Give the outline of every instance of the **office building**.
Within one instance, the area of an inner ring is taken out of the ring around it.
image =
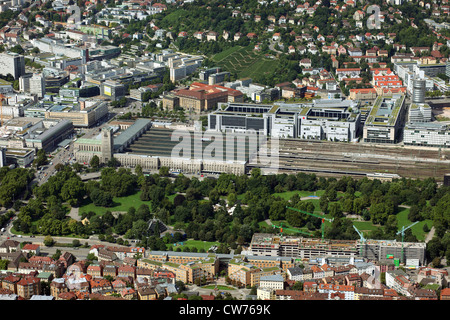
[[[353,141],[359,133],[360,127],[360,113],[358,109],[359,102],[351,100],[335,100],[321,100],[303,104],[299,103],[277,103],[272,105],[260,104],[237,103],[219,104],[219,108],[208,115],[208,129],[218,131],[246,132],[250,130],[261,131],[262,134],[279,138],[295,138],[340,141]]]
[[[26,75],[22,75],[19,79],[19,90],[23,92],[32,94],[37,95],[38,99],[44,97],[46,91],[45,84],[45,80],[43,76],[39,74],[28,74]]]
[[[425,102],[426,84],[425,80],[417,78],[413,80],[412,100],[412,103],[423,103]]]
[[[6,165],[6,148],[2,146],[1,148],[0,146],[0,168]]]
[[[81,64],[86,63],[89,59],[89,50],[85,48],[78,47],[75,45],[66,45],[63,40],[57,39],[44,38],[34,39],[30,41],[34,48],[38,48],[42,52],[51,53],[55,55],[64,56],[68,58],[81,58]]]
[[[56,147],[57,149],[59,143],[68,138],[73,134],[73,125],[71,121],[64,119],[60,120],[43,120],[37,123],[28,129],[25,137],[26,147],[31,148],[35,148],[36,150],[43,149],[47,152],[53,151]]]
[[[431,108],[429,104],[421,103],[417,103],[413,102],[409,107],[408,112],[408,122],[412,123],[425,122],[431,122],[432,120],[432,112]]]
[[[71,121],[75,127],[91,127],[96,124],[105,117],[108,113],[108,106],[107,102],[103,101],[94,101],[94,104],[90,105],[87,105],[86,102],[81,102],[77,105],[57,104],[45,107],[45,110],[43,110],[44,117],[47,119],[66,119]],[[34,108],[34,112],[37,112],[36,108]]]
[[[173,94],[169,94],[167,98],[163,96],[163,105],[167,106],[171,111],[170,107],[176,105],[184,109],[188,112],[200,113],[201,112],[213,110],[217,108],[218,103],[223,102],[243,102],[243,95],[240,91],[216,85],[209,85],[195,82],[190,85],[189,89],[183,89],[177,90],[174,94],[178,100],[174,102]],[[167,99],[170,101],[165,101]]]
[[[409,123],[405,126],[403,134],[403,142],[405,145],[422,146],[445,148],[450,148],[450,127],[448,124],[436,122],[430,122],[424,123],[416,122],[414,123]]]
[[[149,119],[139,119],[129,126],[118,126],[126,130],[114,133],[110,129],[91,139],[79,138],[75,143],[75,156],[78,162],[89,163],[93,156],[97,155],[103,163],[113,156],[121,165],[133,167],[139,164],[144,170],[157,170],[162,167],[168,167],[171,171],[193,173],[205,172],[210,173],[218,173],[225,172],[235,174],[245,174],[247,161],[249,157],[250,149],[248,142],[243,144],[235,143],[231,152],[233,159],[223,159],[224,154],[209,156],[205,151],[212,142],[202,140],[198,141],[192,136],[187,150],[181,154],[172,154],[179,142],[171,138],[175,130],[154,127]],[[223,142],[223,151],[228,146],[225,138]],[[190,136],[193,132],[185,132]]]
[[[105,80],[101,85],[101,94],[104,96],[111,98],[112,101],[116,101],[125,96],[126,92],[126,90],[125,86],[117,81],[111,80]]]
[[[399,142],[401,139],[405,113],[405,95],[394,95],[390,97],[378,97],[371,109],[364,124],[363,131],[363,142],[382,143],[389,143],[391,144]]]
[[[208,78],[208,84],[211,85],[222,83],[228,79],[229,80],[231,74],[229,73],[231,72],[218,72],[220,73],[215,73],[210,75]]]
[[[8,52],[6,53],[0,53],[0,75],[7,76],[8,74],[12,75],[15,79],[19,79],[19,77],[25,74],[25,67],[24,56],[14,53]]]

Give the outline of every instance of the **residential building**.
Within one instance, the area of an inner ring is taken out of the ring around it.
[[[29,299],[34,295],[39,295],[41,292],[41,282],[39,278],[35,277],[25,277],[21,279],[16,283],[17,290],[16,292],[18,296],[23,298],[25,299]]]
[[[284,288],[284,282],[285,280],[283,276],[279,274],[274,274],[276,275],[272,275],[261,277],[259,280],[259,287],[261,288],[265,288],[275,290],[283,290]]]
[[[389,288],[393,289],[397,292],[405,296],[412,296],[412,295],[409,289],[412,288],[412,283],[409,279],[406,273],[400,269],[395,270],[386,272],[386,284]]]
[[[319,284],[318,291],[320,293],[327,293],[328,295],[328,299],[334,299],[337,295],[340,299],[347,300],[355,300],[355,287],[350,285],[341,285],[323,284]]]

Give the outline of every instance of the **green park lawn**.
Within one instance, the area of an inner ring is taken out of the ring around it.
[[[207,252],[211,246],[219,246],[220,242],[212,242],[197,240],[186,240],[181,243],[177,244],[171,244],[167,246],[172,246],[175,251],[179,246],[182,250],[185,246],[191,248],[196,246],[197,250],[204,249],[206,253]]]
[[[430,230],[433,224],[432,220],[423,220],[425,221],[421,221],[412,227],[411,226],[412,233],[416,236],[419,241],[424,241],[426,236],[426,234],[423,230],[424,225],[427,224]],[[399,213],[397,215],[398,227],[399,231],[403,226],[407,227],[413,223],[409,220],[408,221],[409,208],[399,208],[401,209]]]
[[[80,216],[84,212],[88,213],[90,211],[94,212],[98,215],[102,215],[108,211],[114,212],[117,211],[127,212],[131,206],[137,209],[143,204],[147,204],[151,208],[151,201],[144,201],[140,200],[141,190],[136,193],[128,196],[122,197],[114,197],[113,200],[114,205],[111,207],[100,207],[96,206],[89,200],[79,208]]]
[[[313,197],[315,196],[320,197],[324,192],[324,190],[319,190],[315,192],[313,191],[299,191],[296,190],[292,191],[288,191],[280,193],[273,193],[273,196],[276,197],[280,197],[285,200],[289,200],[294,194],[298,194],[300,198],[303,197]]]
[[[236,290],[235,288],[227,286],[221,285],[205,285],[207,286],[202,286],[202,289],[215,289],[217,287],[218,290]]]
[[[418,223],[411,228],[412,231],[419,241],[425,241],[426,234],[423,230],[424,225],[427,224],[430,230],[432,226],[432,220],[425,220]],[[413,223],[408,218],[409,208],[404,208],[400,207],[400,211],[397,214],[397,224],[399,231],[403,226],[407,227]],[[369,221],[358,221],[351,219],[356,228],[365,234],[371,231],[375,230],[381,226],[375,225]]]

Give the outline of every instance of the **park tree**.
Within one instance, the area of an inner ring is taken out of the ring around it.
[[[54,239],[49,235],[45,237],[44,240],[44,242],[43,240],[45,246],[49,247],[53,246],[54,242]]]
[[[169,176],[169,168],[165,166],[161,166],[159,170],[159,175],[165,177]]]
[[[98,156],[96,155],[94,155],[91,159],[89,163],[89,164],[93,169],[97,170],[99,168],[100,164],[100,160]]]
[[[66,181],[63,185],[61,189],[61,197],[64,201],[68,201],[70,205],[76,206],[79,204],[86,194],[86,190],[84,184],[81,180],[81,179],[77,177],[77,178],[73,177]]]
[[[89,197],[94,204],[95,206],[106,207],[111,207],[113,204],[113,198],[110,192],[106,191],[101,190],[103,189],[98,188],[94,188],[93,190],[89,192]]]
[[[48,159],[44,149],[39,149],[36,154],[36,156],[34,160],[33,161],[33,165],[38,168],[48,163]]]

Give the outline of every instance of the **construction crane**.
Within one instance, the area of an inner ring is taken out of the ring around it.
[[[403,245],[404,239],[404,235],[405,231],[413,226],[418,223],[420,222],[418,221],[417,221],[406,227],[404,226],[402,226],[401,230],[396,233],[397,235],[401,234],[402,238],[402,245],[401,258],[403,263],[405,263],[404,254],[404,249]]]
[[[366,239],[364,237],[363,233],[360,231],[353,225],[353,227],[360,237],[361,242],[360,253],[361,258],[363,255],[363,245],[366,241]]]
[[[319,215],[317,214],[311,213],[297,209],[292,207],[286,206],[287,209],[289,209],[315,217],[321,219],[321,225],[322,239],[323,242],[324,238],[324,224],[325,220],[331,223],[332,222],[334,221],[334,218],[327,218],[323,215]]]
[[[280,226],[279,226],[272,224],[274,228],[278,228],[280,229],[280,233],[283,234],[283,229],[286,230],[287,230],[295,232],[300,233],[311,236],[313,235],[313,233],[307,232],[301,230],[290,228],[283,228],[283,226],[282,222]]]

